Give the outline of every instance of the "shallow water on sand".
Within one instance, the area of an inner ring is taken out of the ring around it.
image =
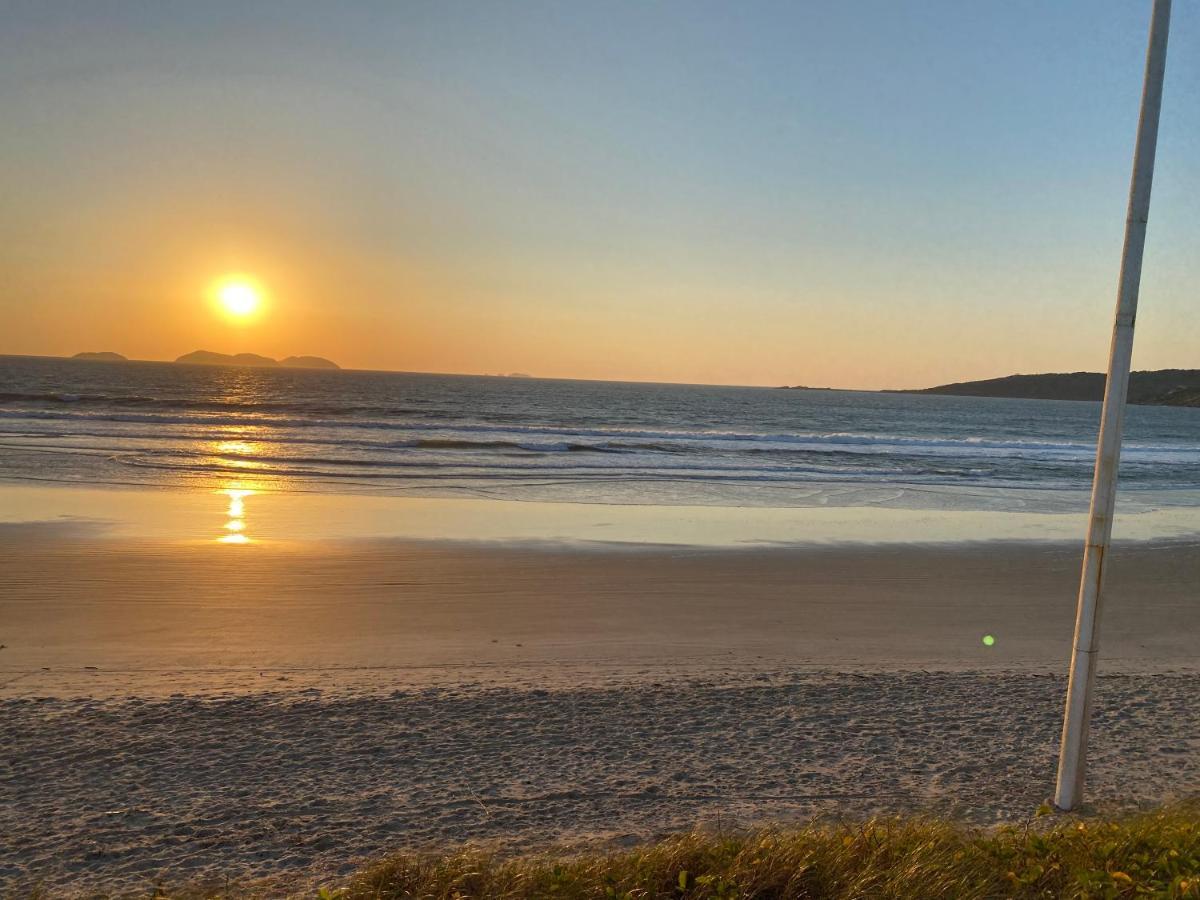
[[[34,528],[47,536],[68,534],[200,544],[215,543],[236,548],[329,540],[388,538],[409,540],[612,545],[667,545],[697,547],[747,547],[779,545],[955,543],[987,541],[1062,542],[1073,545],[1081,540],[1085,523],[1084,511],[1051,513],[998,510],[916,509],[865,506],[781,507],[668,506],[352,495],[254,490],[234,480],[226,488],[182,490],[153,490],[0,484],[0,528],[13,536]],[[1126,502],[1113,532],[1118,541],[1184,540],[1200,533],[1200,509],[1183,506],[1154,507]]]

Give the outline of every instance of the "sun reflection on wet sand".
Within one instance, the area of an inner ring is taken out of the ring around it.
[[[244,489],[227,488],[216,492],[228,497],[229,501],[226,513],[228,518],[223,527],[228,533],[216,539],[218,543],[229,544],[246,544],[252,541],[244,532],[246,527],[245,518],[245,503],[244,498],[254,495],[256,491]]]

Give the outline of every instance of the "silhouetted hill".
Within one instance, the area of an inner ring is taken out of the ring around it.
[[[184,355],[176,359],[176,363],[199,365],[235,366],[252,367],[277,367],[339,369],[337,364],[325,358],[313,356],[291,356],[279,361],[261,355],[249,353],[226,354],[203,350],[199,350]]]
[[[250,353],[226,354],[203,350],[198,350],[179,357],[174,362],[184,364],[262,367],[276,367],[278,364],[274,359]]]
[[[289,356],[279,361],[279,366],[301,368],[338,369],[341,367],[335,363],[325,358],[314,356]]]
[[[117,362],[128,361],[124,355],[110,351],[102,351],[100,352],[82,352],[72,355],[72,359],[107,362]]]
[[[1102,400],[1105,387],[1105,375],[1100,373],[1076,372],[1032,375],[1016,375],[984,380],[949,384],[904,392],[962,396],[1095,401]],[[1132,372],[1128,400],[1131,404],[1200,407],[1200,370],[1165,369],[1161,370]]]

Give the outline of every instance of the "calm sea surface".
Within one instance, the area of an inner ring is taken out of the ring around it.
[[[214,368],[158,363],[115,364],[0,356],[0,480],[99,484],[248,488],[597,502],[785,506],[882,504],[914,507],[968,504],[1031,509],[1086,502],[1099,414],[1099,404],[839,392],[363,372]],[[1200,409],[1134,407],[1129,411],[1122,490],[1188,506],[1200,485]]]

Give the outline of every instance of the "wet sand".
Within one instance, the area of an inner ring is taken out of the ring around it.
[[[689,827],[735,827],[810,817],[930,810],[984,823],[1025,818],[1051,791],[1080,552],[1078,546],[1005,543],[719,549],[358,540],[236,546],[96,536],[87,530],[31,525],[0,530],[0,829],[11,849],[0,863],[0,890],[43,884],[64,891],[145,889],[159,877],[271,878],[280,890],[329,881],[365,855],[478,840],[520,850],[564,843],[625,844]],[[1094,735],[1092,798],[1104,804],[1147,803],[1200,792],[1200,618],[1194,584],[1200,546],[1178,542],[1123,544],[1114,549]]]
[[[0,696],[110,696],[263,686],[259,672],[306,681],[372,681],[404,687],[465,677],[556,679],[560,670],[607,672],[712,671],[790,668],[1064,670],[1070,651],[1079,547],[1014,544],[812,547],[730,550],[640,547],[573,547],[372,540],[235,547],[66,536],[48,529],[46,534],[8,532],[0,540],[0,629]],[[1193,574],[1200,569],[1200,546],[1189,543],[1119,545],[1113,552],[1103,636],[1105,672],[1141,673],[1200,670],[1195,650],[1200,627]]]

